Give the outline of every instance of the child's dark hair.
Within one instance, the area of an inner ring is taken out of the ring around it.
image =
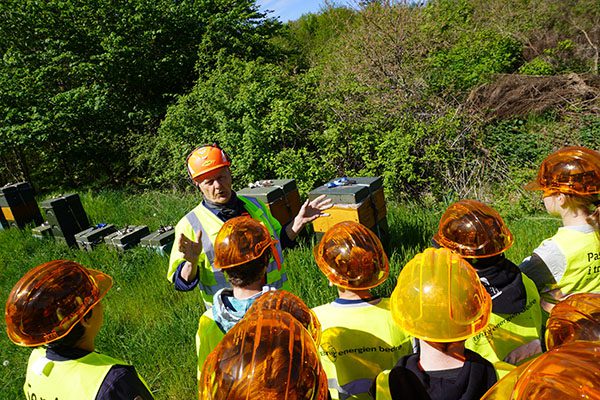
[[[229,268],[224,271],[230,283],[234,286],[243,288],[252,284],[258,281],[264,277],[266,273],[266,269],[271,255],[271,251],[265,251],[261,257],[244,264]]]

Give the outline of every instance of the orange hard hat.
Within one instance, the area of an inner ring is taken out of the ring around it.
[[[230,166],[231,162],[225,152],[215,144],[211,145],[206,145],[197,148],[188,155],[186,162],[189,176],[193,180],[198,180],[202,175],[222,167]]]
[[[575,146],[573,147],[565,147],[551,154],[542,162],[536,180],[531,182],[524,187],[529,190],[543,190],[545,195],[549,195],[556,192],[575,195],[591,195],[600,193],[600,153],[584,147]]]
[[[320,242],[313,252],[317,265],[330,281],[337,286],[348,289],[368,289],[377,286],[385,281],[389,274],[389,260],[378,237],[370,230],[361,224],[350,221],[344,221],[333,226],[325,233]]]
[[[548,350],[564,344],[578,340],[583,341],[600,341],[600,293],[582,293],[572,295],[557,304],[552,310],[546,326],[546,343]]]
[[[483,396],[481,400],[514,400],[537,399],[600,399],[600,342],[572,342],[548,351],[537,358],[518,367],[500,380]]]
[[[438,230],[434,237],[434,241],[439,245],[449,249],[467,258],[475,258],[490,257],[502,253],[512,246],[514,241],[513,236],[501,217],[495,210],[483,203],[475,200],[461,200],[449,206],[441,217]]]
[[[307,330],[290,313],[274,310],[265,310],[247,315],[232,328],[210,354],[204,363],[199,383],[199,400],[230,400],[234,399],[261,400],[323,400],[328,398],[328,390],[327,377],[321,365],[316,345]]]
[[[394,320],[409,334],[420,339],[436,342],[452,342],[466,339],[482,331],[488,323],[492,304],[490,296],[482,285],[474,268],[457,254],[445,248],[435,249],[429,248],[418,254],[400,271],[396,286],[391,296],[391,310]]]
[[[214,249],[215,252],[214,263],[215,268],[222,269],[230,268],[247,263],[260,257],[266,250],[270,248],[280,267],[280,262],[276,248],[277,240],[273,239],[265,226],[260,222],[248,216],[241,216],[232,218],[225,222],[219,231],[215,240]]]
[[[8,337],[17,345],[29,347],[35,347],[55,341],[67,335],[76,324],[101,300],[112,285],[112,278],[102,272],[86,268],[75,262],[66,260],[56,260],[38,266],[27,272],[16,284],[9,295],[6,305],[5,315]]]
[[[309,332],[317,345],[320,343],[321,331],[321,325],[315,313],[297,296],[285,290],[274,290],[265,293],[258,298],[252,305],[246,314],[267,310],[275,310],[287,312],[296,318]]]

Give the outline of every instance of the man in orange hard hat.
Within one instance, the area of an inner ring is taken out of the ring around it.
[[[267,267],[267,285],[276,288],[287,288],[287,276],[284,269],[274,261],[278,258],[282,260],[281,249],[294,246],[294,240],[306,224],[321,216],[327,216],[322,212],[332,206],[331,200],[323,196],[304,203],[296,217],[283,228],[262,202],[253,198],[237,195],[232,189],[232,179],[230,169],[230,159],[222,149],[214,144],[197,148],[187,157],[187,166],[189,177],[202,193],[203,201],[178,222],[175,229],[175,241],[170,257],[167,278],[174,283],[176,290],[189,291],[198,286],[201,291],[206,308],[211,307],[214,294],[220,289],[229,286],[222,272],[214,267],[214,241],[223,223],[231,218],[247,214],[254,219],[262,222],[277,241],[276,253]]]
[[[26,273],[16,284],[9,295],[5,309],[6,329],[10,340],[20,346],[35,348],[30,355],[25,381],[24,390],[27,399],[59,399],[63,400],[126,399],[147,400],[154,399],[146,384],[131,365],[95,351],[95,340],[103,321],[103,308],[100,302],[112,285],[112,278],[102,272],[86,268],[75,262],[66,260],[56,260],[38,266]]]

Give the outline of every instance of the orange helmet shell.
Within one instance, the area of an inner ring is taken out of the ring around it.
[[[515,400],[538,399],[600,399],[600,342],[573,342],[562,345],[543,354],[531,361],[518,367],[499,381],[483,396],[481,400]]]
[[[487,325],[491,311],[491,298],[482,285],[474,268],[457,254],[445,248],[435,249],[429,248],[418,254],[400,271],[396,286],[391,296],[391,310],[394,320],[409,334],[420,339],[436,342],[452,342],[466,339],[482,331]]]
[[[201,176],[207,173],[226,166],[230,166],[231,162],[224,151],[215,145],[209,145],[205,146],[202,146],[196,149],[189,154],[186,161],[188,172],[191,179],[196,180],[200,180]]]
[[[314,248],[313,253],[318,266],[331,282],[337,286],[348,289],[369,289],[377,286],[385,281],[389,274],[389,260],[378,237],[366,227],[358,223],[350,221],[344,221],[333,226],[325,233],[318,246]]]
[[[112,278],[102,272],[86,268],[75,262],[66,260],[56,260],[38,266],[27,272],[16,284],[9,295],[6,305],[5,315],[8,337],[17,345],[29,347],[35,347],[55,341],[67,335],[83,316],[101,300],[112,285]]]
[[[230,219],[224,223],[217,235],[214,246],[215,253],[214,262],[215,268],[222,269],[231,268],[249,262],[258,258],[270,247],[273,254],[277,254],[275,247],[277,241],[273,239],[265,226],[260,222],[248,216],[241,216]]]
[[[583,341],[600,341],[600,293],[582,293],[572,295],[559,303],[552,309],[550,316],[547,322],[546,333],[546,340],[547,348],[551,349],[570,342],[578,340]]]
[[[501,217],[495,210],[483,203],[475,200],[461,200],[449,206],[440,220],[438,231],[434,236],[434,241],[439,245],[449,249],[467,258],[477,258],[490,257],[504,252],[513,245],[514,239],[512,234]]]
[[[537,179],[524,186],[529,190],[543,190],[545,195],[549,195],[558,192],[568,194],[586,196],[600,193],[600,153],[584,147],[575,146],[573,147],[565,147],[549,155],[542,163],[538,172]]]
[[[309,332],[317,345],[320,343],[321,331],[321,325],[315,313],[297,296],[285,290],[274,290],[265,293],[258,298],[252,305],[246,314],[268,310],[275,310],[287,312],[296,318]]]
[[[209,400],[243,399],[254,400],[288,399],[301,400],[327,400],[328,390],[327,377],[321,365],[316,345],[307,330],[290,313],[274,310],[264,310],[248,314],[227,333],[217,347],[210,354],[204,363],[199,383],[199,398]]]

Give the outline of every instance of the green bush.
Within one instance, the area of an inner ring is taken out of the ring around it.
[[[0,3],[0,53],[0,146],[10,151],[3,152],[5,175],[11,174],[31,181],[39,188],[73,187],[83,184],[102,186],[109,184],[124,185],[133,175],[129,161],[131,152],[137,142],[151,140],[174,95],[185,92],[200,73],[215,64],[219,54],[232,54],[252,59],[262,55],[273,56],[274,49],[266,41],[280,25],[258,12],[254,1],[212,0],[195,1],[147,0],[116,1],[52,0],[8,0]]]
[[[492,74],[514,72],[520,61],[521,55],[521,44],[510,37],[491,30],[481,30],[477,31],[465,31],[459,39],[448,48],[434,51],[429,57],[429,73],[430,77],[429,84],[434,91],[441,92],[465,91],[485,82]]]
[[[291,76],[278,66],[260,61],[247,61],[226,57],[221,60],[214,71],[205,80],[199,81],[190,93],[179,98],[177,104],[169,108],[167,115],[159,130],[157,141],[139,151],[138,163],[147,165],[146,183],[159,184],[183,184],[185,173],[185,157],[195,147],[202,144],[218,142],[232,157],[232,169],[237,183],[243,184],[260,179],[290,176],[300,173],[304,182],[312,183],[327,174],[326,154],[313,146],[311,138],[320,133],[319,118],[315,118],[313,99],[316,95],[316,82],[309,75]]]
[[[532,60],[524,64],[519,68],[518,73],[526,75],[533,75],[548,76],[554,74],[555,70],[551,63],[539,57],[537,57]]]

